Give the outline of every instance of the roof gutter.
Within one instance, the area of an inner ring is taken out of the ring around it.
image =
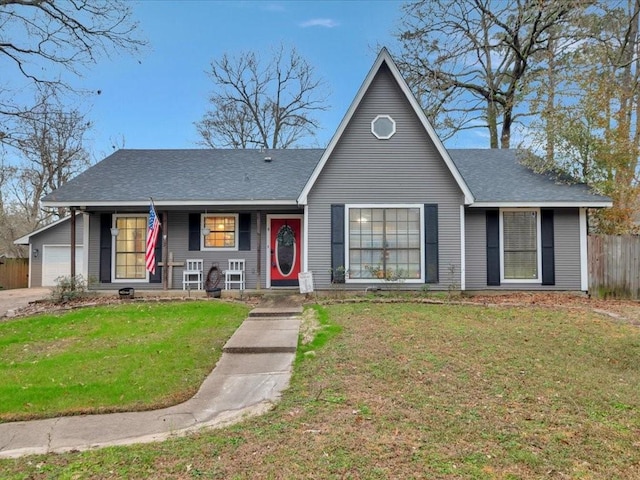
[[[540,202],[530,201],[525,202],[521,201],[515,202],[510,202],[506,201],[500,202],[475,202],[469,205],[470,208],[516,208],[520,207],[525,208],[535,208],[533,207],[550,208],[608,208],[613,206],[613,201],[593,201],[589,202],[573,201],[544,201]]]
[[[154,199],[154,206],[230,206],[272,206],[277,205],[290,206],[294,206],[298,204],[295,199],[287,200],[239,200],[219,201],[197,200],[182,201],[162,200],[158,200]],[[42,205],[46,207],[75,207],[79,208],[90,207],[122,207],[149,206],[149,200],[139,200],[135,201],[43,201]]]

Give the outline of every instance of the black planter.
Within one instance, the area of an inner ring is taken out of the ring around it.
[[[221,296],[221,288],[208,288],[210,289],[206,289],[207,296],[211,298],[220,298]]]
[[[119,291],[119,295],[120,299],[133,299],[134,297],[135,289],[131,287],[127,287],[125,288],[120,288]]]

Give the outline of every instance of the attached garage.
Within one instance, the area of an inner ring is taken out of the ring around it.
[[[61,276],[70,276],[70,258],[71,247],[68,245],[43,245],[42,270],[42,286],[55,286],[57,278]],[[76,246],[76,271],[78,274],[84,271],[83,258],[83,246]]]
[[[71,227],[70,217],[65,217],[14,241],[15,244],[24,245],[28,248],[29,262],[29,287],[51,287],[56,285],[55,279],[61,276],[70,276],[71,264]],[[76,245],[75,266],[76,274],[81,275],[88,281],[86,252],[83,247],[88,243],[88,224],[83,213],[76,213],[76,234],[75,239]],[[83,239],[87,237],[87,243]]]

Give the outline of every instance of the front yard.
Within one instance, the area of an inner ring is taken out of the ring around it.
[[[206,302],[164,304],[146,303],[80,309],[64,314],[39,315],[0,323],[0,421],[38,418],[98,411],[102,412],[150,409],[176,404],[191,397],[214,366],[222,353],[222,347],[244,319],[249,309],[242,305]]]
[[[576,304],[566,307],[394,304],[365,303],[318,306],[319,319],[331,326],[316,345],[302,350],[296,363],[290,389],[272,412],[225,429],[208,431],[161,443],[61,455],[42,456],[0,461],[3,478],[381,478],[475,478],[479,479],[598,478],[640,478],[640,327]],[[636,315],[640,309],[611,303],[612,310]]]

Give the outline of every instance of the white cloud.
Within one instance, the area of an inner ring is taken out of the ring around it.
[[[339,26],[338,22],[332,19],[326,18],[315,18],[303,22],[299,24],[301,28],[316,27],[333,28]]]

